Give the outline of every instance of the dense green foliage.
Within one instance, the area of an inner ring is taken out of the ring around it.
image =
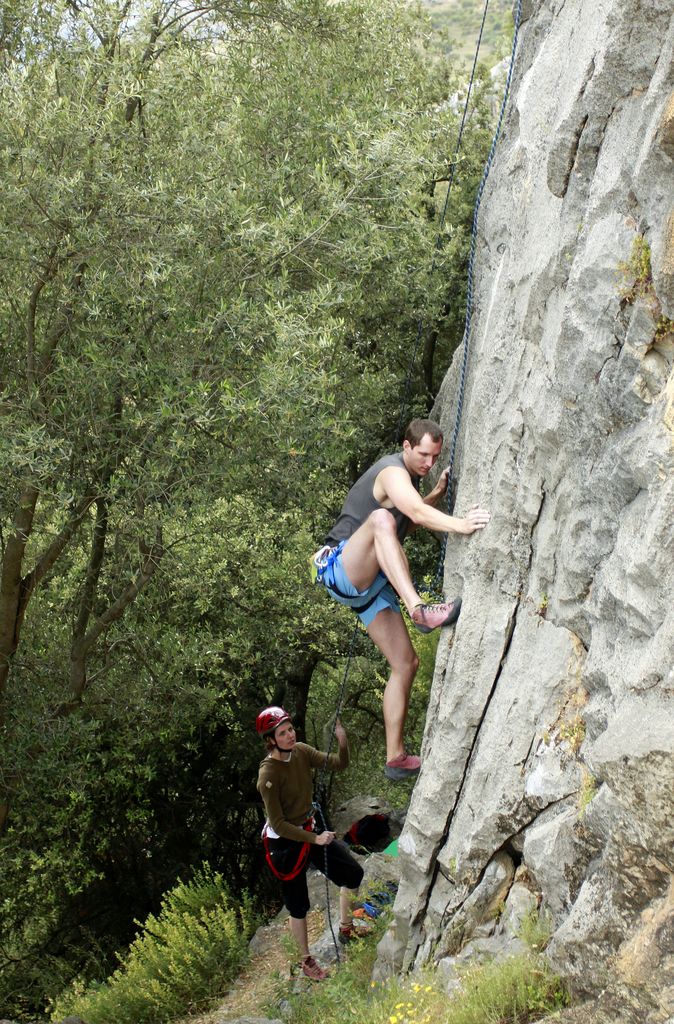
[[[202,1005],[218,994],[235,975],[248,954],[248,942],[254,930],[254,916],[247,896],[234,902],[221,876],[203,868],[187,886],[180,883],[164,898],[159,916],[150,915],[116,971],[105,984],[78,991],[82,987],[76,984],[70,994],[64,995],[52,1009],[55,1019],[71,1014],[82,1016],[91,1024],[159,1024]]]
[[[0,726],[2,742],[0,770],[0,1008],[12,1017],[33,1013],[78,973],[101,980],[134,932],[133,920],[157,910],[163,893],[206,859],[240,889],[255,880],[259,807],[254,785],[259,752],[251,729],[256,709],[269,700],[288,702],[302,724],[314,672],[326,695],[348,644],[350,614],[312,593],[305,567],[355,473],[393,443],[401,390],[419,315],[432,324],[411,404],[424,410],[461,332],[465,241],[488,126],[481,107],[471,121],[434,276],[428,274],[456,116],[439,101],[456,87],[445,70],[425,60],[422,22],[395,0],[273,0],[199,5],[171,0],[8,0],[0,27],[0,170],[4,184],[0,231]],[[368,646],[360,666],[358,715],[375,722],[380,705],[371,683],[379,664]]]

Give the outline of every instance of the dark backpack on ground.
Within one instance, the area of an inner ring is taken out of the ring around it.
[[[352,824],[344,836],[344,842],[352,846],[364,847],[368,850],[390,834],[389,819],[388,815],[380,813],[366,815]]]

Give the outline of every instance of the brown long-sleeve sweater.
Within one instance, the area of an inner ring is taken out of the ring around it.
[[[267,821],[273,830],[280,836],[302,842],[316,843],[316,834],[305,831],[301,826],[309,815],[313,799],[312,769],[322,767],[325,761],[325,754],[306,744],[298,742],[293,750],[288,762],[267,756],[260,764],[257,786],[264,803]],[[346,768],[349,762],[348,747],[339,748],[339,752],[328,756],[328,770],[340,770]]]

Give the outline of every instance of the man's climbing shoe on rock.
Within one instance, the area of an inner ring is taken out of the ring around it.
[[[314,981],[324,981],[328,976],[329,972],[320,966],[316,960],[310,955],[303,958],[301,966],[304,974],[310,979]]]
[[[458,619],[461,608],[461,598],[457,597],[453,601],[439,604],[420,604],[415,607],[411,616],[412,621],[418,630],[423,633],[428,633],[437,628],[451,625]]]
[[[345,926],[341,925],[339,929],[338,938],[340,943],[347,944],[357,937],[356,932],[352,925]]]
[[[403,779],[418,774],[421,763],[419,756],[404,753],[387,762],[384,769],[384,773],[389,779],[394,781]]]

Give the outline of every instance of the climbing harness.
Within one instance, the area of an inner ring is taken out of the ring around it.
[[[277,854],[277,862],[282,859],[278,854],[292,853],[292,846],[274,848],[270,846],[267,823],[262,830],[262,836],[266,862],[276,878],[283,882],[293,881],[304,869],[308,860],[310,849],[310,842],[294,843],[300,847],[294,864],[282,870],[278,863],[274,864],[274,853]],[[313,832],[315,827],[315,819],[312,814],[301,827],[308,832]]]
[[[383,588],[387,585],[387,579],[383,577],[380,585],[372,594],[370,587],[368,597],[362,602],[358,603],[356,598],[343,592],[338,586],[334,578],[333,565],[341,553],[346,542],[342,539],[337,546],[331,548],[327,545],[319,550],[311,559],[312,571],[312,577],[315,582],[323,585],[338,598],[343,600],[356,613],[364,612],[374,604]]]

